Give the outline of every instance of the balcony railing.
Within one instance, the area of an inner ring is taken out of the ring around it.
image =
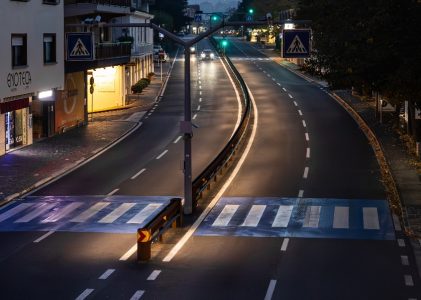
[[[96,60],[100,60],[125,57],[130,57],[132,48],[132,44],[130,43],[100,43],[95,46],[96,53],[95,58]]]
[[[64,2],[66,3],[64,4],[74,4],[85,3],[103,5],[108,5],[119,6],[130,7],[131,5],[131,0],[69,0]]]
[[[151,54],[153,53],[153,45],[151,44],[141,44],[139,45],[135,45],[133,46],[131,54],[134,56],[141,56]]]

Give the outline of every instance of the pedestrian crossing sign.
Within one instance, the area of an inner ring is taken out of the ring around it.
[[[94,54],[93,33],[89,32],[82,32],[78,33],[66,33],[66,61],[89,61],[94,60]]]
[[[310,44],[311,30],[309,29],[297,29],[293,30],[284,30],[282,36],[283,36],[282,57],[287,58],[308,58],[310,55],[311,48],[310,50],[311,42]]]

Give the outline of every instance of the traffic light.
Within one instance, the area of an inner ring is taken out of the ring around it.
[[[213,21],[217,21],[218,20],[218,16],[217,15],[213,15],[212,18]]]
[[[253,14],[254,13],[254,9],[253,8],[249,8],[248,12],[250,13],[248,14]]]
[[[224,38],[221,42],[221,46],[224,48],[228,45],[228,41],[225,39]]]

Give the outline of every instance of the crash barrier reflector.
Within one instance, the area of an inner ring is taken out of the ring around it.
[[[182,203],[180,198],[174,198],[170,200],[170,204],[161,212],[146,225],[142,228],[139,228],[137,232],[137,261],[140,262],[149,260],[151,257],[151,248],[152,242],[158,239],[162,239],[162,235],[172,226],[178,227],[181,226],[182,220]]]
[[[223,168],[226,167],[233,157],[245,134],[251,117],[251,102],[249,93],[245,83],[240,74],[231,61],[227,56],[223,56],[222,58],[234,75],[235,79],[241,90],[243,97],[244,112],[240,124],[227,144],[222,150],[204,170],[200,175],[196,177],[192,184],[193,206],[193,210],[197,207],[198,201],[201,197],[202,193],[205,189],[209,189],[213,178],[215,182],[218,172],[222,173]],[[217,43],[212,36],[210,40],[214,47],[217,48]]]

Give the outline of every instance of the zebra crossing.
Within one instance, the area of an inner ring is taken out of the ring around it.
[[[134,233],[145,225],[165,208],[170,202],[171,197],[152,196],[152,197],[140,196],[31,196],[18,201],[16,201],[0,209],[0,231],[55,231],[90,232]]]
[[[333,199],[293,198],[246,198],[232,197],[230,198],[221,198],[199,227],[195,234],[201,236],[240,236],[263,237],[296,237],[360,239],[395,240],[394,228],[387,201],[383,200]]]

